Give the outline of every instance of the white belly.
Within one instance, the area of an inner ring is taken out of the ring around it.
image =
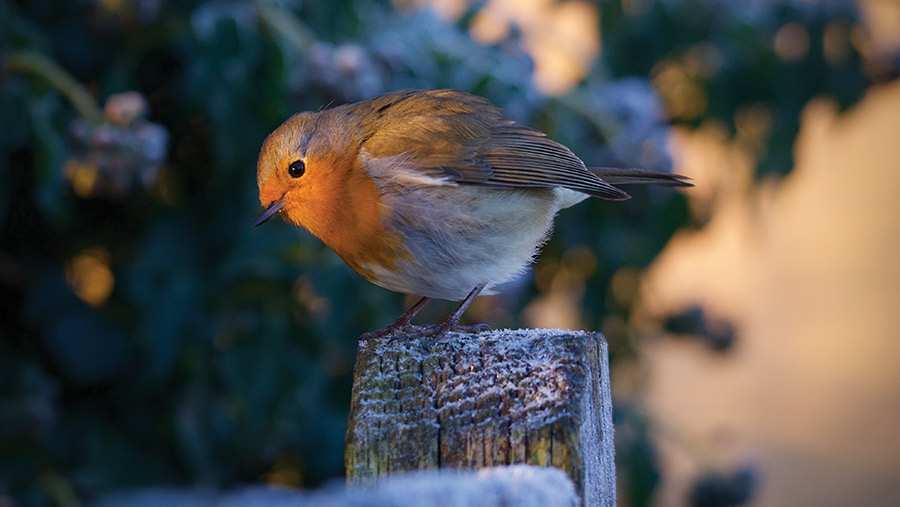
[[[521,189],[513,190],[441,185],[411,185],[400,188],[393,185],[382,189],[383,222],[387,229],[398,232],[412,256],[412,260],[398,262],[395,271],[379,266],[365,266],[376,275],[376,284],[397,292],[450,300],[462,300],[476,285],[487,284],[487,294],[493,286],[507,281],[519,273],[529,264],[549,233],[554,215],[559,210],[585,198],[584,194],[561,189]]]

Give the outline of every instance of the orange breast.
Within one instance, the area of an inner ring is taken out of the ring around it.
[[[402,238],[397,232],[386,228],[382,220],[382,214],[388,212],[382,203],[380,194],[370,176],[361,169],[356,152],[352,154],[309,160],[309,179],[302,188],[286,202],[285,209],[290,219],[306,228],[329,246],[354,270],[369,281],[375,281],[376,277],[370,267],[376,265],[391,271],[395,270],[398,260],[412,260],[412,255],[404,245]]]

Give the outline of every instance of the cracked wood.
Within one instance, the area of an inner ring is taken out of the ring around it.
[[[368,484],[380,476],[402,471],[441,468],[478,469],[493,466],[521,463],[560,468],[573,480],[586,505],[614,505],[615,495],[611,409],[606,342],[599,333],[541,330],[495,331],[476,334],[449,333],[441,338],[405,336],[386,336],[360,341],[354,373],[354,381],[344,460],[349,482]]]

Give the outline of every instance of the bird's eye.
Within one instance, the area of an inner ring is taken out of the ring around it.
[[[296,160],[289,165],[289,175],[293,178],[298,178],[302,176],[305,172],[305,164],[303,160]]]

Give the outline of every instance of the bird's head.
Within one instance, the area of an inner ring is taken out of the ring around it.
[[[280,213],[286,213],[291,218],[289,211],[297,208],[304,194],[309,192],[310,180],[316,178],[312,171],[308,171],[309,155],[309,146],[315,123],[315,114],[306,112],[294,115],[269,135],[263,143],[257,162],[257,180],[260,202],[265,208],[254,224],[258,226]]]
[[[347,199],[349,181],[353,176],[358,149],[353,149],[352,133],[338,117],[324,113],[302,112],[291,117],[269,135],[263,143],[257,164],[257,180],[260,202],[265,208],[254,224],[260,225],[278,214],[282,214],[287,220],[313,231],[334,228],[342,199]]]

